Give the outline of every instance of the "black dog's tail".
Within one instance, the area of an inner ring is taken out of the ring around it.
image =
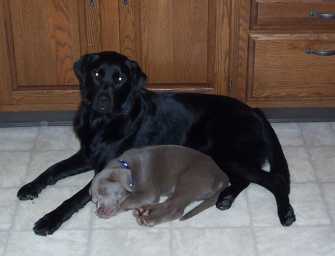
[[[263,122],[265,125],[266,129],[266,133],[267,133],[270,140],[271,149],[271,153],[269,157],[270,169],[273,174],[278,175],[281,177],[288,186],[288,190],[289,190],[290,178],[289,170],[287,161],[278,138],[274,130],[264,114],[260,109],[256,108],[254,108],[255,112],[261,117]]]

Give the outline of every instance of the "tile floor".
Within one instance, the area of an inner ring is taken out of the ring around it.
[[[70,127],[1,128],[0,134],[0,256],[37,256],[41,255],[84,256],[130,255],[191,256],[195,255],[256,256],[280,256],[299,255],[310,256],[314,255],[335,256],[335,123],[282,123],[273,125],[282,143],[291,168],[292,184],[291,200],[297,214],[297,221],[292,227],[286,228],[281,227],[277,218],[276,209],[273,197],[261,187],[253,185],[241,194],[230,211],[221,212],[213,208],[186,222],[175,222],[152,228],[138,227],[131,215],[127,213],[106,221],[95,217],[92,203],[76,214],[52,236],[44,237],[36,236],[31,230],[34,222],[40,217],[54,208],[66,198],[73,194],[92,177],[91,173],[84,174],[61,181],[52,187],[48,187],[37,200],[21,202],[16,199],[17,189],[24,183],[31,180],[51,164],[68,156],[75,151],[78,146]]]

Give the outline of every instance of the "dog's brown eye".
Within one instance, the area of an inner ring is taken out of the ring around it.
[[[115,75],[114,79],[115,83],[119,85],[123,84],[126,80],[126,76],[124,74],[120,73],[116,75]]]
[[[97,70],[93,70],[92,72],[92,76],[97,80],[100,80],[102,78],[102,74],[101,71]]]

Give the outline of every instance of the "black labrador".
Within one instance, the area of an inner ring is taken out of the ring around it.
[[[216,162],[229,176],[231,185],[221,193],[216,205],[220,209],[228,209],[238,194],[252,182],[263,186],[273,193],[277,202],[279,219],[282,225],[289,226],[295,221],[294,211],[289,202],[290,182],[288,166],[277,136],[261,111],[250,107],[230,97],[187,93],[157,93],[146,90],[146,76],[137,63],[116,52],[103,52],[83,56],[74,65],[74,70],[80,82],[81,103],[74,119],[74,130],[80,142],[80,150],[72,156],[53,165],[33,181],[22,187],[18,192],[18,199],[23,200],[34,199],[48,185],[54,184],[59,180],[69,176],[93,170],[97,173],[101,171],[111,159],[115,158],[130,148],[162,144],[171,144],[188,146],[211,156]],[[37,235],[51,234],[90,200],[89,183],[81,190],[35,223],[34,230]],[[270,164],[270,173],[261,169],[267,160]]]

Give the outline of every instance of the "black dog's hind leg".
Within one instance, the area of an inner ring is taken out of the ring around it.
[[[230,176],[230,181],[231,185],[222,191],[216,203],[216,207],[221,210],[225,210],[230,208],[235,199],[250,183],[250,182],[244,179],[238,177]]]
[[[39,196],[38,195],[46,186],[54,184],[59,180],[70,176],[92,170],[91,166],[88,163],[82,152],[83,151],[79,151],[69,158],[55,164],[50,167],[33,181],[21,187],[17,194],[18,198],[21,200],[31,200]]]
[[[34,232],[38,235],[45,236],[54,233],[66,220],[70,219],[73,214],[83,207],[89,202],[91,198],[89,192],[89,190],[91,183],[89,183],[81,190],[73,196],[64,202],[58,207],[53,211],[47,214],[35,223]]]
[[[249,168],[235,165],[233,170],[235,174],[242,176],[251,182],[255,183],[264,187],[273,193],[277,204],[278,214],[280,221],[283,226],[290,226],[296,220],[293,208],[290,204],[289,199],[289,184],[287,184],[287,180],[279,174],[264,171],[260,168]]]

